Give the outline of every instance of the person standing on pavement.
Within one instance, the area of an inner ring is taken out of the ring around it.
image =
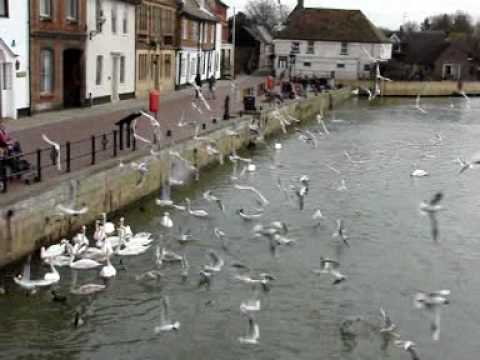
[[[215,86],[216,80],[213,74],[208,80],[209,90],[211,98],[211,99],[215,99]]]
[[[201,92],[202,83],[201,82],[200,74],[198,72],[195,78],[195,83],[199,90],[195,89],[195,98],[199,98],[199,92]]]

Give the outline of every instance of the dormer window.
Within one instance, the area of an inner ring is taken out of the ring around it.
[[[341,44],[340,55],[348,55],[348,43],[346,42],[342,42]]]
[[[300,43],[298,42],[292,42],[291,45],[291,52],[294,53],[300,53]]]
[[[314,54],[314,41],[308,41],[307,48],[307,54]]]

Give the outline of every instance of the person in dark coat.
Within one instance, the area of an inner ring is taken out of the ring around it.
[[[216,80],[214,75],[213,75],[209,78],[208,79],[208,83],[210,95],[212,99],[215,99],[215,86]]]
[[[195,77],[195,83],[199,90],[195,89],[195,97],[198,98],[199,96],[199,92],[201,92],[202,83],[201,82],[201,78],[199,73],[197,73],[197,75]]]

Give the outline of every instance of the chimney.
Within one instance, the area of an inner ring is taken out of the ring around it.
[[[296,8],[303,9],[304,7],[304,0],[297,0],[297,4]]]

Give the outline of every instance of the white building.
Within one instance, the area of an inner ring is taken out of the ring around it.
[[[303,0],[299,0],[298,4],[288,17],[285,28],[278,33],[274,41],[275,49],[275,68],[277,76],[281,74],[290,75],[328,77],[334,75],[336,79],[370,79],[372,66],[376,59],[390,60],[392,51],[392,45],[385,35],[372,24],[360,10],[347,10],[316,8],[303,8]]]
[[[86,52],[86,101],[93,104],[105,102],[113,102],[135,96],[135,7],[138,1],[134,0],[87,0],[87,29]]]
[[[216,79],[219,79],[221,76],[221,65],[222,43],[222,25],[221,23],[217,23],[215,29],[215,52],[214,56],[215,56],[214,62],[213,73]]]
[[[19,114],[28,113],[30,106],[29,53],[29,0],[0,0],[0,118],[17,118]]]

